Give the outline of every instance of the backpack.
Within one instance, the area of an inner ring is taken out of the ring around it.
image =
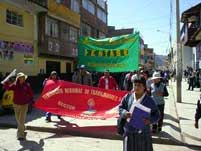
[[[127,119],[123,118],[120,116],[119,116],[117,120],[117,133],[122,136],[124,133],[124,127],[127,122]],[[127,105],[129,100],[128,98],[132,95],[132,91],[128,93],[125,99],[126,101],[127,99]]]

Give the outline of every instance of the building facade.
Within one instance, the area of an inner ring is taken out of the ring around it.
[[[21,71],[25,72],[30,75],[33,75],[37,73],[38,64],[37,63],[38,54],[37,53],[37,29],[37,15],[41,12],[47,12],[48,5],[47,0],[40,0],[42,1],[36,0],[2,0],[0,3],[0,64],[1,68],[0,72],[4,73],[11,71],[15,68]]]
[[[108,30],[107,37],[122,36],[120,35],[133,34],[134,32],[134,28],[119,29],[115,29],[115,26],[108,26]]]
[[[39,73],[45,73],[49,74],[53,69],[59,73],[71,73],[75,65],[77,56],[77,44],[79,35],[80,25],[80,0],[49,0],[48,7],[48,12],[38,14],[38,53],[39,57],[38,64]]]
[[[107,6],[107,2],[104,0],[81,0],[81,11],[80,9],[81,15],[81,21],[80,32],[80,36],[90,36],[96,38],[105,38],[107,34],[107,13],[108,15]]]
[[[67,73],[72,72],[77,59],[77,43],[79,35],[80,27],[80,0],[2,0],[0,3],[0,64],[1,68],[0,72],[4,73],[12,71],[15,67],[18,71],[22,71],[29,75],[34,76],[38,75],[39,73],[44,74],[44,73],[49,74],[52,70],[56,70],[59,73]]]
[[[144,63],[144,68],[147,70],[152,71],[154,68],[154,52],[153,48],[148,48],[148,45],[145,45],[144,48],[144,54],[142,59],[145,61],[143,61]]]
[[[201,3],[199,3],[199,4],[187,10],[182,13],[181,21],[183,22],[183,26],[181,30],[181,41],[184,46],[187,46],[193,48],[190,50],[192,55],[189,55],[190,56],[188,57],[192,57],[192,65],[194,69],[198,69],[201,68]],[[188,55],[185,55],[185,53],[190,53],[183,49],[183,55],[188,56]],[[183,63],[185,63],[184,61]]]
[[[96,38],[103,38],[107,36],[107,2],[104,0],[2,0],[0,3],[0,64],[1,68],[0,72],[4,73],[12,71],[15,67],[18,71],[22,71],[31,76],[36,76],[39,74],[49,74],[52,70],[56,70],[59,73],[72,73],[76,65],[77,61],[78,50],[77,46],[79,36],[90,36]]]

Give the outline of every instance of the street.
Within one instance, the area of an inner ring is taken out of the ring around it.
[[[16,138],[16,123],[15,119],[14,114],[4,115],[0,117],[0,151],[54,151],[56,150],[61,151],[65,150],[76,151],[122,151],[122,141],[117,137],[115,127],[116,119],[101,120],[97,120],[93,123],[92,120],[87,120],[75,119],[67,117],[63,117],[61,121],[55,116],[52,117],[53,122],[47,123],[45,122],[44,117],[45,113],[39,110],[34,109],[27,117],[26,123],[27,129],[27,141],[19,142]],[[196,105],[192,104],[198,99],[199,93],[196,88],[194,92],[185,90],[187,86],[186,82],[183,82],[183,103],[177,104],[175,107],[174,102],[173,91],[175,87],[174,84],[176,83],[172,83],[168,89],[170,94],[166,101],[165,117],[163,131],[160,135],[153,136],[154,147],[154,151],[189,151],[193,150],[197,151],[201,151],[200,142],[200,129],[195,129],[193,126],[194,118],[194,114]],[[180,143],[178,142],[189,144],[189,146],[197,145],[197,148],[188,148],[180,145],[180,146],[174,145]],[[176,115],[176,110],[178,113],[178,118]],[[179,120],[181,125],[178,125],[178,120]],[[181,134],[185,134],[182,138]],[[185,136],[187,133],[189,137]],[[185,139],[185,142],[181,141]]]
[[[122,141],[118,140],[98,139],[94,138],[82,137],[74,137],[74,136],[58,134],[38,132],[32,131],[27,131],[27,140],[25,141],[20,142],[15,138],[16,129],[2,129],[1,127],[0,131],[1,135],[0,140],[0,151],[57,151],[68,151],[66,150],[75,151],[122,151]],[[177,146],[160,144],[154,144],[154,151],[190,151],[197,150],[197,151],[201,150],[201,149],[197,148],[189,148],[181,146]]]

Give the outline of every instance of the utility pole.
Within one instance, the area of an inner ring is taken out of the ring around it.
[[[176,98],[178,103],[181,103],[182,101],[182,97],[181,93],[182,87],[181,83],[182,81],[182,58],[181,51],[180,36],[180,11],[179,0],[176,0],[176,27],[177,31],[176,29],[177,35],[176,33],[177,39],[177,48],[176,53],[177,57],[176,68]]]

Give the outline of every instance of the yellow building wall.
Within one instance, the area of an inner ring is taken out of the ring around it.
[[[0,3],[0,40],[5,41],[14,42],[18,42],[29,43],[36,46],[36,45],[34,42],[34,16],[31,14],[23,10],[11,5],[9,5],[5,3]],[[29,65],[24,63],[24,55],[25,54],[21,53],[14,52],[14,58],[11,60],[0,59],[0,72],[6,73],[7,72],[12,71],[15,67],[18,71],[22,71],[29,75],[34,75],[36,70],[36,63]],[[22,15],[23,15],[23,27],[21,27],[9,24],[6,21],[6,10],[8,9],[17,12]],[[37,47],[34,47],[34,55],[35,57],[36,56],[35,49]],[[34,62],[36,58],[34,57]]]
[[[18,53],[14,52],[14,58],[11,60],[0,59],[0,71],[4,74],[11,71],[16,68],[18,71],[22,71],[28,75],[36,76],[40,71],[40,69],[44,69],[46,74],[46,61],[56,61],[61,63],[61,70],[60,68],[61,73],[65,73],[66,71],[66,63],[71,63],[71,71],[73,71],[73,61],[65,59],[51,59],[47,57],[43,58],[44,57],[38,57],[38,51],[37,40],[34,40],[34,32],[38,32],[34,29],[34,23],[36,16],[35,16],[27,11],[20,9],[15,6],[6,3],[0,2],[0,41],[18,42],[29,43],[33,45],[34,46],[33,63],[34,64],[25,64],[24,61],[24,54],[22,53]],[[58,19],[60,18],[66,21],[66,22],[79,28],[80,26],[80,15],[61,5],[56,4],[55,0],[50,0],[49,3],[49,13],[58,17]],[[14,11],[22,15],[23,15],[23,27],[21,27],[9,24],[6,21],[6,10],[8,9]]]
[[[54,61],[62,63],[61,64],[61,65],[60,69],[61,73],[66,73],[66,63],[70,63],[71,65],[71,72],[73,72],[73,61],[67,60],[58,59],[46,58],[47,57],[43,58],[41,57],[39,58],[38,59],[38,74],[40,71],[40,69],[44,69],[44,70],[46,74],[46,61]]]
[[[33,43],[34,37],[34,20],[33,15],[14,6],[9,5],[4,3],[0,3],[0,38],[9,41],[27,42]],[[23,27],[16,26],[11,24],[8,24],[6,21],[6,11],[7,9],[12,10],[19,13],[23,15]]]
[[[57,18],[60,19],[68,23],[69,24],[73,25],[78,28],[80,28],[80,15],[77,13],[73,11],[61,4],[56,3],[56,0],[49,0],[48,5],[49,12],[47,13],[51,16],[59,17]]]

